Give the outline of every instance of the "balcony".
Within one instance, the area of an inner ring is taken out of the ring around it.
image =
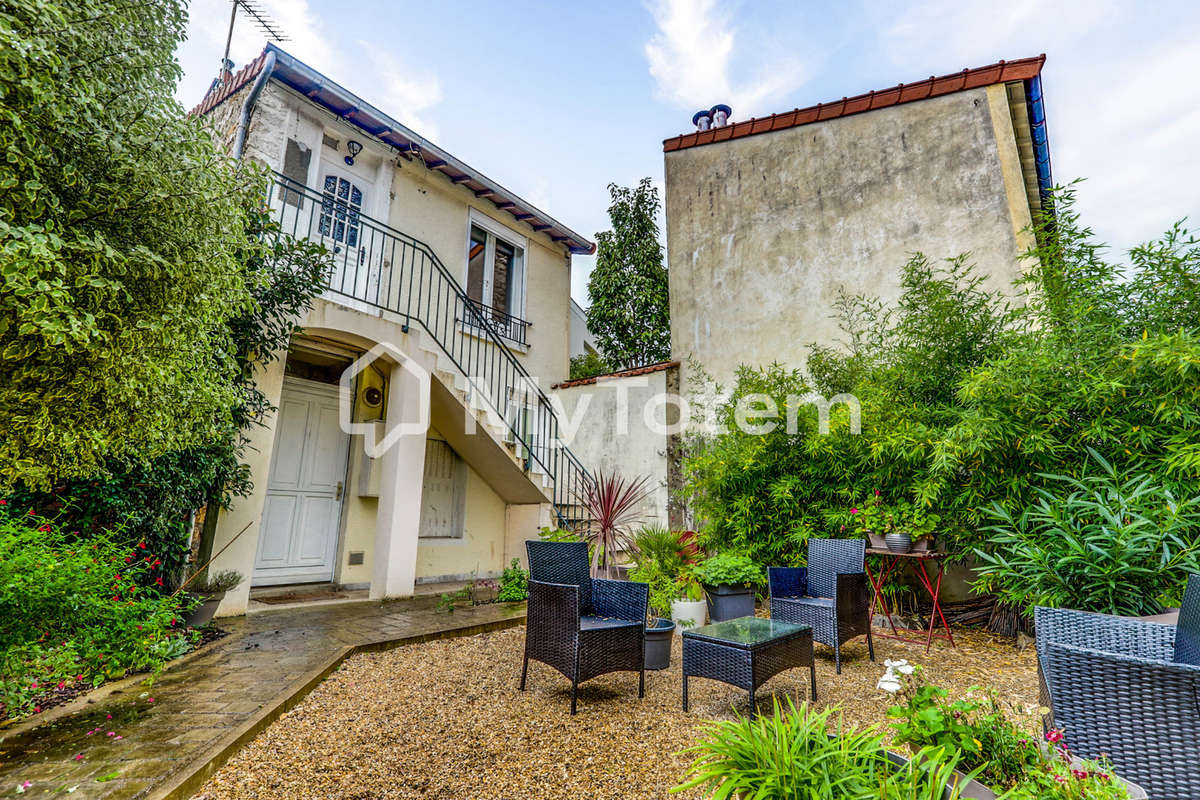
[[[528,347],[528,329],[532,324],[497,308],[492,307],[472,299],[467,299],[467,303],[473,309],[474,313],[469,315],[470,320],[459,320],[466,327],[472,325],[474,320],[481,318],[489,322],[494,330],[507,340],[523,347]]]

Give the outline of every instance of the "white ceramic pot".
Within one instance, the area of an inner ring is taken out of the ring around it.
[[[683,630],[698,627],[704,624],[706,615],[706,602],[703,598],[699,600],[676,600],[671,603],[671,619],[676,625],[675,632],[682,635]]]

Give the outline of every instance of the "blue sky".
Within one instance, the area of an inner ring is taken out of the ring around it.
[[[586,235],[607,228],[608,182],[631,184],[648,175],[662,188],[662,139],[689,130],[692,111],[727,101],[736,121],[1008,59],[1047,53],[1044,81],[1055,179],[1060,182],[1083,176],[1080,209],[1100,237],[1122,250],[1155,235],[1182,216],[1200,219],[1200,3],[1012,0],[1002,3],[961,0],[822,2],[675,0],[583,2],[335,2],[323,0],[258,0],[292,39],[281,46]],[[197,103],[217,70],[228,20],[229,0],[192,0],[188,40],[178,53],[185,75],[177,95],[187,108]],[[257,55],[266,39],[243,18],[235,31],[232,57],[239,66]],[[586,305],[586,259],[577,259],[572,296]]]

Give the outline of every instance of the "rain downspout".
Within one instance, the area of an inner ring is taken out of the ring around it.
[[[243,103],[238,127],[233,148],[233,157],[239,161],[242,157],[248,130],[250,118],[258,97],[273,73],[276,63],[276,53],[270,49],[266,55],[264,63],[251,89]]]

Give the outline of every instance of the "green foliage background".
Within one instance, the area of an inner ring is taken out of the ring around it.
[[[187,23],[185,0],[115,3],[100,0],[6,0],[0,19],[0,424],[0,485],[19,481],[46,489],[56,480],[89,477],[104,469],[108,459],[134,455],[145,460],[203,442],[228,425],[237,402],[237,367],[227,319],[251,310],[253,297],[235,258],[248,224],[240,206],[255,176],[234,169],[198,120],[187,117],[172,96],[181,71],[173,56]]]
[[[668,280],[657,223],[661,202],[649,178],[643,178],[636,187],[630,188],[610,184],[608,188],[613,200],[608,210],[612,229],[597,234],[597,259],[588,284],[589,305],[587,323],[610,370],[627,368],[660,362],[670,358]]]
[[[994,504],[1018,516],[1057,475],[1081,477],[1092,447],[1122,472],[1146,473],[1178,499],[1200,495],[1200,243],[1181,225],[1131,252],[1127,267],[1110,261],[1074,211],[1074,187],[1059,188],[1036,227],[1038,245],[1027,256],[1028,272],[1012,305],[985,286],[965,255],[937,264],[918,254],[904,267],[902,300],[890,309],[870,297],[844,297],[837,309],[846,337],[843,347],[814,346],[806,373],[776,365],[740,368],[728,396],[702,377],[696,393],[722,399],[709,404],[718,432],[692,436],[685,461],[686,493],[709,546],[749,552],[762,563],[802,564],[808,537],[836,535],[852,526],[852,506],[878,489],[884,502],[906,501],[940,515],[939,540],[961,557],[987,541],[987,512]],[[781,419],[795,413],[797,433],[788,435],[782,424],[768,435],[745,434],[732,425],[738,401],[759,392],[774,399]],[[850,392],[861,402],[861,435],[851,434],[849,408],[836,404],[829,413],[830,435],[818,435],[818,415],[810,403],[789,410],[786,397],[811,392],[827,397]]]

